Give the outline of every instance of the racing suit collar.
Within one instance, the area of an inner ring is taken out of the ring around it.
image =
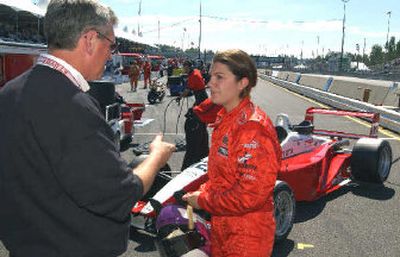
[[[213,126],[217,126],[222,120],[223,119],[229,119],[233,117],[236,117],[239,112],[247,105],[251,103],[250,98],[250,97],[246,96],[248,97],[243,98],[239,104],[239,105],[235,107],[232,111],[228,112],[227,112],[225,108],[221,108],[217,115],[216,121]]]

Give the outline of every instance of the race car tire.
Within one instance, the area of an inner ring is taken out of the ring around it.
[[[149,103],[151,104],[155,104],[156,103],[158,98],[158,94],[157,93],[153,91],[149,91],[147,98]]]
[[[274,189],[274,207],[275,205],[274,213],[276,225],[275,238],[275,243],[278,243],[286,239],[291,230],[293,226],[295,215],[296,203],[292,189],[289,186],[286,182],[277,180]]]
[[[364,138],[360,138],[356,143],[353,148],[352,152],[351,161],[351,172],[353,179],[363,182],[369,182],[376,183],[380,184],[384,182],[389,176],[392,163],[392,150],[389,143],[387,141],[380,139]]]

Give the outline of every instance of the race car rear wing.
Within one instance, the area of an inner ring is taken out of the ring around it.
[[[341,131],[337,131],[320,129],[314,129],[312,134],[317,134],[331,136],[335,136],[345,138],[361,138],[365,137],[376,138],[378,137],[379,121],[380,117],[379,113],[363,112],[357,111],[337,110],[311,107],[306,110],[305,120],[310,121],[312,124],[314,120],[314,114],[330,115],[339,116],[346,116],[364,119],[366,119],[370,122],[371,126],[369,135],[363,134],[350,133]]]

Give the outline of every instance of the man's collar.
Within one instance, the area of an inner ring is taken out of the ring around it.
[[[38,59],[37,62],[38,65],[43,65],[49,67],[58,71],[62,73],[67,77],[78,87],[84,92],[88,91],[90,89],[89,85],[80,72],[77,70],[71,65],[64,60],[50,54],[41,54]]]

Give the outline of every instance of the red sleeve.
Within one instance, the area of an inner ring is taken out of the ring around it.
[[[205,83],[203,78],[200,72],[201,71],[195,70],[189,75],[188,80],[188,87],[193,90],[196,91],[200,90],[205,89]]]
[[[254,122],[250,122],[243,126],[236,138],[237,142],[229,158],[229,167],[236,178],[236,182],[228,189],[222,192],[209,184],[199,195],[198,202],[201,207],[213,215],[229,216],[230,215],[241,215],[262,208],[268,201],[272,201],[273,191],[279,168],[279,159],[274,148],[273,137],[267,133],[265,129],[259,124]]]
[[[207,123],[214,123],[216,119],[217,115],[217,113],[221,110],[222,106],[213,103],[210,98],[208,98],[202,102],[198,105],[193,108],[194,113],[197,115],[202,122]]]

